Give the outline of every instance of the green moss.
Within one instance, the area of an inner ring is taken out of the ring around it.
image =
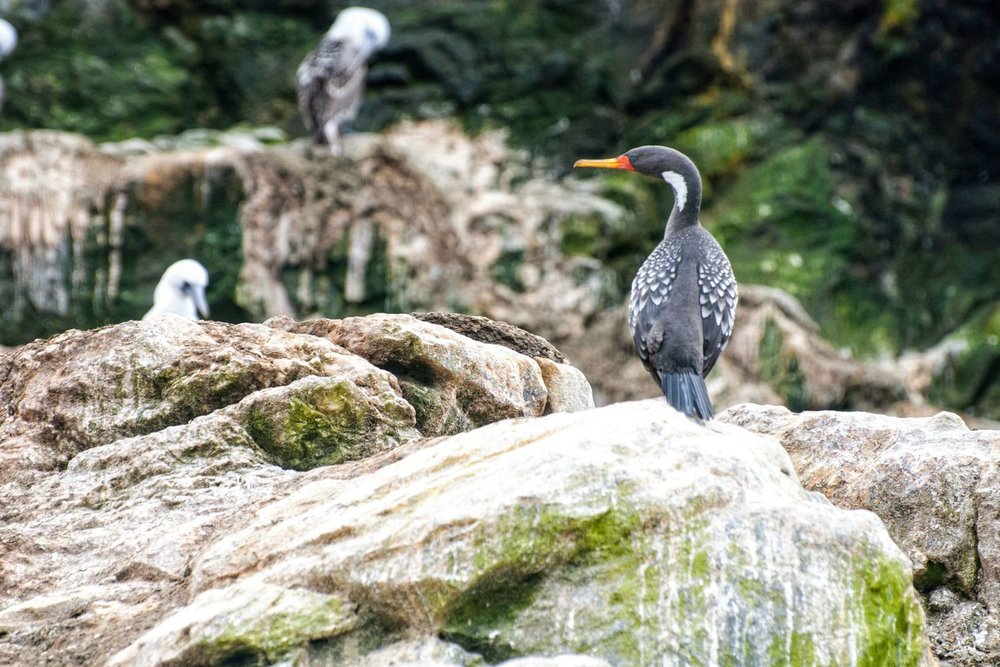
[[[762,158],[775,151],[790,140],[794,133],[783,125],[777,117],[738,116],[717,121],[702,123],[684,130],[670,144],[693,159],[706,182],[705,195],[706,203],[711,199],[713,181],[734,176],[753,161]]]
[[[817,658],[815,642],[812,634],[804,632],[793,630],[789,636],[777,634],[773,636],[769,648],[770,665],[774,667],[787,665],[789,667],[809,667],[821,664]]]
[[[251,437],[277,464],[289,469],[304,470],[360,458],[375,447],[384,446],[385,442],[373,442],[373,438],[384,441],[406,436],[409,414],[394,394],[386,394],[383,404],[373,404],[370,398],[359,394],[357,387],[348,379],[308,389],[278,404],[266,398],[248,408],[242,419],[243,425]]]
[[[859,640],[860,653],[857,664],[861,667],[914,667],[920,663],[925,648],[923,611],[911,586],[910,570],[901,562],[876,556],[858,562],[858,566],[852,571],[856,606],[852,619],[865,633]]]
[[[524,254],[523,250],[517,249],[503,251],[491,270],[492,276],[494,281],[509,288],[515,292],[523,292],[524,288],[520,276],[520,269],[524,262]]]
[[[908,54],[912,48],[909,37],[920,15],[920,0],[884,0],[884,6],[882,15],[880,19],[878,31],[875,36],[875,42],[880,48],[884,54],[890,57],[896,57]]]
[[[221,625],[209,625],[197,640],[195,647],[199,664],[221,664],[239,658],[263,657],[270,663],[276,662],[291,649],[308,644],[312,640],[335,636],[351,629],[356,621],[340,597],[313,593],[296,592],[296,598],[285,608],[281,608],[276,611],[266,610],[262,615],[251,617],[237,615]],[[282,601],[280,596],[275,605],[280,605]],[[283,596],[292,595],[284,592]]]
[[[986,418],[1000,420],[1000,308],[996,308],[979,315],[953,336],[953,340],[963,343],[965,349],[951,358],[940,368],[928,393],[931,401],[937,404]]]
[[[641,524],[640,516],[617,508],[591,517],[568,517],[558,508],[526,508],[516,508],[496,526],[492,526],[477,538],[472,563],[477,573],[472,586],[457,597],[442,612],[444,633],[449,639],[494,661],[521,654],[524,647],[516,646],[502,631],[515,625],[522,612],[534,602],[536,589],[555,567],[580,568],[592,563],[625,560],[634,561],[634,549],[631,543],[632,536]]]

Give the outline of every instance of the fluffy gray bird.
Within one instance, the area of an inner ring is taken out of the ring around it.
[[[0,18],[0,61],[11,53],[12,53],[16,46],[18,37],[16,29],[6,20]],[[2,110],[4,100],[5,92],[3,80],[0,77],[0,110]]]
[[[204,266],[194,259],[184,259],[176,262],[167,268],[156,287],[154,293],[154,306],[143,316],[144,321],[161,315],[172,314],[194,320],[199,319],[199,313],[203,319],[210,315],[205,293],[209,280],[208,273]]]
[[[350,7],[341,12],[316,49],[307,55],[297,70],[299,108],[307,127],[316,142],[328,144],[333,155],[341,153],[340,138],[342,126],[355,118],[361,102],[367,71],[367,61],[374,51],[384,48],[390,38],[390,26],[386,17],[378,11],[362,7]]]
[[[632,284],[627,318],[635,347],[644,365],[671,405],[688,416],[708,420],[714,415],[704,380],[731,338],[738,299],[737,285],[729,260],[715,239],[700,223],[699,216],[702,193],[702,181],[696,166],[686,155],[661,145],[635,148],[616,158],[601,160],[578,160],[574,166],[630,170],[663,180],[674,189],[675,203],[667,222],[664,237],[638,270]]]

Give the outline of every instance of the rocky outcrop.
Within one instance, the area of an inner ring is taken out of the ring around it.
[[[928,615],[931,641],[938,657],[954,666],[992,665],[1000,662],[1000,435],[1000,431],[969,430],[959,417],[945,412],[930,418],[903,419],[863,413],[813,412],[794,414],[783,408],[741,405],[724,412],[719,419],[778,439],[789,454],[805,488],[824,494],[839,507],[871,510],[883,520],[891,536],[913,562],[914,585],[921,592]]]
[[[391,372],[399,382],[405,397],[415,408],[418,428],[426,435],[452,434],[506,418],[562,411],[576,411],[593,407],[589,386],[582,373],[571,366],[542,358],[531,358],[502,346],[474,341],[449,329],[405,315],[377,315],[339,320],[321,319],[295,322],[287,318],[268,320],[269,325],[296,332],[322,337]],[[521,331],[522,338],[531,335]]]
[[[911,584],[909,563],[872,513],[841,510],[802,489],[781,446],[731,426],[696,426],[657,400],[547,416],[551,359],[530,357],[405,315],[237,325],[164,318],[63,335],[29,344],[1,358],[0,487],[0,660],[6,664],[219,665],[234,661],[378,665],[401,660],[450,665],[505,664],[509,667],[703,662],[758,664],[815,659],[833,664],[928,664],[923,612]],[[571,404],[588,405],[589,393],[572,396],[576,380],[558,392]]]
[[[584,186],[536,180],[505,143],[503,132],[488,132],[471,139],[446,122],[403,125],[383,136],[354,135],[345,142],[345,157],[336,159],[303,143],[266,148],[262,143],[227,142],[162,152],[151,145],[131,152],[116,144],[100,148],[81,137],[49,132],[0,135],[0,181],[21,184],[0,189],[0,248],[16,253],[30,241],[39,254],[75,247],[70,274],[49,274],[46,280],[66,292],[58,299],[33,290],[33,275],[43,270],[26,260],[15,265],[0,251],[0,284],[6,284],[12,301],[25,305],[0,323],[2,340],[16,344],[72,326],[93,326],[140,317],[151,304],[151,289],[168,263],[185,256],[198,257],[210,270],[209,298],[214,317],[238,321],[276,316],[341,315],[390,310],[471,310],[513,323],[529,323],[541,333],[572,334],[598,309],[608,273],[592,261],[559,253],[560,222],[575,216],[620,217],[622,210]],[[66,214],[30,193],[45,185],[27,173],[17,181],[19,165],[46,161],[40,138],[86,157],[62,163],[63,179],[78,182],[89,197]],[[33,322],[36,311],[47,315],[43,322]],[[95,171],[94,161],[108,166]]]

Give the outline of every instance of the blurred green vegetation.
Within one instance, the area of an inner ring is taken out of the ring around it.
[[[869,355],[927,347],[952,334],[973,340],[968,370],[996,367],[985,332],[1000,300],[1000,54],[1000,20],[989,3],[971,0],[948,4],[917,0],[853,3],[780,0],[764,3],[694,3],[678,0],[608,3],[596,0],[371,0],[393,23],[393,40],[372,64],[365,105],[356,129],[377,130],[402,119],[453,116],[470,131],[507,127],[512,141],[555,174],[565,174],[576,157],[609,157],[646,142],[673,145],[692,156],[706,179],[703,220],[727,248],[740,282],[778,285],[799,297],[833,343]],[[20,48],[0,66],[9,90],[0,128],[45,127],[81,132],[99,141],[177,133],[190,128],[271,124],[297,137],[304,133],[295,108],[294,71],[344,4],[309,0],[102,0],[11,0],[7,16],[20,28]],[[659,238],[672,195],[663,184],[618,174],[599,174],[605,194],[631,212],[616,225],[587,217],[570,219],[563,230],[563,251],[596,257],[613,270],[622,298],[638,265]],[[235,231],[216,221],[201,236],[204,253],[238,259]],[[521,258],[511,257],[498,270],[497,280],[513,285]],[[953,406],[977,405],[996,388],[948,399]],[[723,29],[722,11],[735,11],[731,30]]]

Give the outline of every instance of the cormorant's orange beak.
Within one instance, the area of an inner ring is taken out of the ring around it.
[[[581,167],[601,168],[612,169],[623,169],[635,171],[627,155],[624,154],[616,158],[602,159],[585,159],[577,160],[574,164],[574,168]]]

